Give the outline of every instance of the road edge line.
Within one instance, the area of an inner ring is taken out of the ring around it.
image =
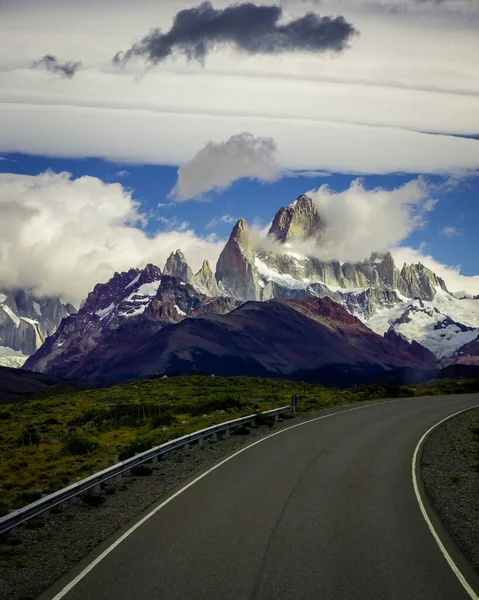
[[[425,441],[432,432],[443,423],[463,413],[473,409],[478,408],[479,405],[458,411],[444,418],[427,430],[420,439],[414,451],[412,462],[412,478],[413,486],[417,501],[423,517],[433,537],[449,566],[461,584],[472,600],[479,600],[479,597],[472,588],[450,555],[433,525],[427,511],[420,492],[417,477],[417,471],[419,467],[418,460],[419,455],[422,450]]]

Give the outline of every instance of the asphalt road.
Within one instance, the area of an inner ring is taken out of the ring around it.
[[[332,416],[285,431],[246,450],[200,480],[161,509],[112,551],[64,596],[68,600],[356,600],[470,600],[441,553],[422,516],[413,490],[411,468],[413,452],[422,434],[431,426],[449,414],[479,403],[477,395],[416,399],[376,405]]]

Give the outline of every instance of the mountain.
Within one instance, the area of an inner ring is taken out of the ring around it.
[[[204,260],[201,268],[197,273],[193,273],[188,265],[184,255],[180,249],[171,254],[167,260],[163,270],[164,274],[174,276],[191,285],[200,293],[210,296],[218,296],[222,295],[223,291],[218,285],[213,272],[208,261]]]
[[[93,363],[98,368],[104,363],[145,343],[160,329],[166,325],[177,323],[186,317],[207,314],[211,312],[228,312],[237,307],[239,302],[230,298],[220,297],[211,298],[199,292],[189,284],[177,277],[165,274],[155,265],[149,264],[143,269],[132,269],[127,272],[117,273],[105,284],[98,284],[88,296],[78,313],[65,319],[59,328],[25,364],[26,369],[68,377],[83,377]],[[169,264],[170,269],[174,268],[172,259]]]
[[[445,282],[432,271],[420,263],[397,267],[391,253],[373,253],[370,258],[357,263],[319,260],[316,256],[307,256],[296,251],[295,245],[309,239],[310,247],[316,247],[318,257],[321,253],[321,236],[325,226],[312,199],[304,194],[293,203],[276,214],[267,237],[275,242],[275,251],[267,250],[268,243],[260,244],[249,232],[247,223],[243,218],[236,224],[218,260],[216,271],[216,282],[232,297],[244,300],[267,300],[273,298],[286,298],[329,297],[340,303],[377,333],[383,335],[392,327],[398,334],[410,343],[415,340],[439,357],[450,356],[466,342],[472,340],[479,332],[479,303],[472,299],[458,299],[449,292]]]
[[[50,297],[38,297],[27,290],[0,288],[0,365],[4,366],[15,367],[21,366],[29,355],[33,354],[43,343],[45,339],[55,331],[64,318],[75,312],[75,308],[69,304],[63,304],[58,298]]]
[[[430,364],[373,332],[340,305],[329,299],[307,298],[290,300],[281,299],[262,302],[251,301],[226,314],[211,313],[193,318],[186,318],[178,323],[163,326],[146,341],[132,342],[101,362],[86,357],[82,364],[76,364],[63,375],[80,376],[96,382],[109,382],[130,378],[160,375],[164,373],[197,371],[222,375],[251,375],[301,377],[338,384],[388,376],[400,369],[411,369],[422,373]],[[53,363],[47,366],[47,372],[59,372]]]
[[[391,252],[373,253],[368,259],[355,263],[320,260],[322,237],[326,227],[313,200],[303,194],[295,202],[277,211],[265,240],[252,235],[245,220],[241,219],[236,223],[218,259],[215,274],[206,260],[198,272],[193,272],[180,249],[169,256],[163,270],[151,264],[143,268],[116,274],[106,284],[98,284],[88,296],[78,314],[66,317],[60,327],[26,363],[25,368],[72,377],[120,377],[122,368],[129,372],[122,358],[149,346],[154,338],[171,340],[172,347],[167,351],[161,347],[161,357],[155,355],[144,362],[146,371],[182,364],[178,356],[189,354],[186,345],[177,357],[171,349],[179,340],[173,332],[181,324],[178,333],[187,332],[185,340],[195,341],[189,332],[203,326],[208,340],[208,327],[229,327],[229,321],[213,315],[225,315],[235,309],[235,320],[242,314],[240,307],[245,302],[263,302],[268,308],[263,318],[271,320],[269,300],[281,302],[272,306],[295,319],[301,303],[334,301],[387,342],[388,353],[395,352],[428,366],[434,365],[437,359],[454,356],[459,349],[479,335],[479,299],[459,298],[450,293],[444,281],[421,263],[397,267]],[[233,334],[229,343],[221,341],[221,350],[226,362],[264,372],[277,373],[264,356],[260,361],[252,355],[247,359],[239,333]],[[325,366],[318,357],[313,366],[298,346],[299,361],[291,359],[291,372],[299,372],[303,360],[307,372]],[[201,346],[201,358],[193,366],[207,371],[207,355],[219,369],[218,357]],[[257,325],[258,345],[272,341],[266,331]],[[286,330],[291,324],[277,320],[271,326]],[[288,369],[283,365],[276,370],[286,375]],[[201,325],[191,324],[191,317],[201,321]],[[238,357],[233,346],[237,341],[240,349]],[[307,248],[308,255],[298,252]],[[192,363],[186,359],[185,368]],[[337,337],[342,334],[333,328]]]

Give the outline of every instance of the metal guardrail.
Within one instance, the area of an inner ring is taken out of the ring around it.
[[[289,405],[283,407],[243,417],[200,430],[165,443],[138,454],[133,457],[112,466],[58,491],[53,493],[26,506],[0,518],[0,534],[10,531],[30,519],[40,516],[47,516],[49,510],[76,497],[89,490],[100,491],[102,483],[120,476],[135,467],[146,462],[155,461],[163,455],[167,454],[173,450],[214,435],[237,427],[246,424],[254,422],[259,414],[269,417],[274,417],[280,414],[293,411],[293,406]]]

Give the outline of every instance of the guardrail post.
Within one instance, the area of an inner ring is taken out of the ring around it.
[[[218,437],[216,432],[212,434],[211,439],[211,440],[216,441],[217,441],[217,439]]]
[[[198,446],[203,446],[204,444],[204,438],[199,438],[198,442]]]
[[[158,456],[154,456],[151,461],[152,464],[155,465],[158,463]]]
[[[276,414],[274,416],[274,421],[277,422],[279,421],[279,416],[280,415]]]
[[[98,484],[93,487],[93,493],[98,494],[101,492],[101,484]]]
[[[185,452],[189,450],[190,446],[189,443],[185,443],[183,447],[183,448]]]
[[[122,479],[122,474],[117,474],[114,479],[115,479],[116,482],[120,482]]]
[[[45,520],[49,518],[50,514],[50,510],[47,510],[40,514],[40,518],[44,519]]]
[[[226,429],[224,432],[224,436],[225,438],[229,438],[231,434],[230,431],[230,429]]]
[[[18,529],[16,526],[12,528],[7,532],[11,535],[16,535],[18,531]],[[16,509],[9,509],[8,512],[10,514],[16,512]]]
[[[71,504],[76,504],[78,499],[78,498],[79,497],[75,496],[71,498],[70,497],[69,502]]]

